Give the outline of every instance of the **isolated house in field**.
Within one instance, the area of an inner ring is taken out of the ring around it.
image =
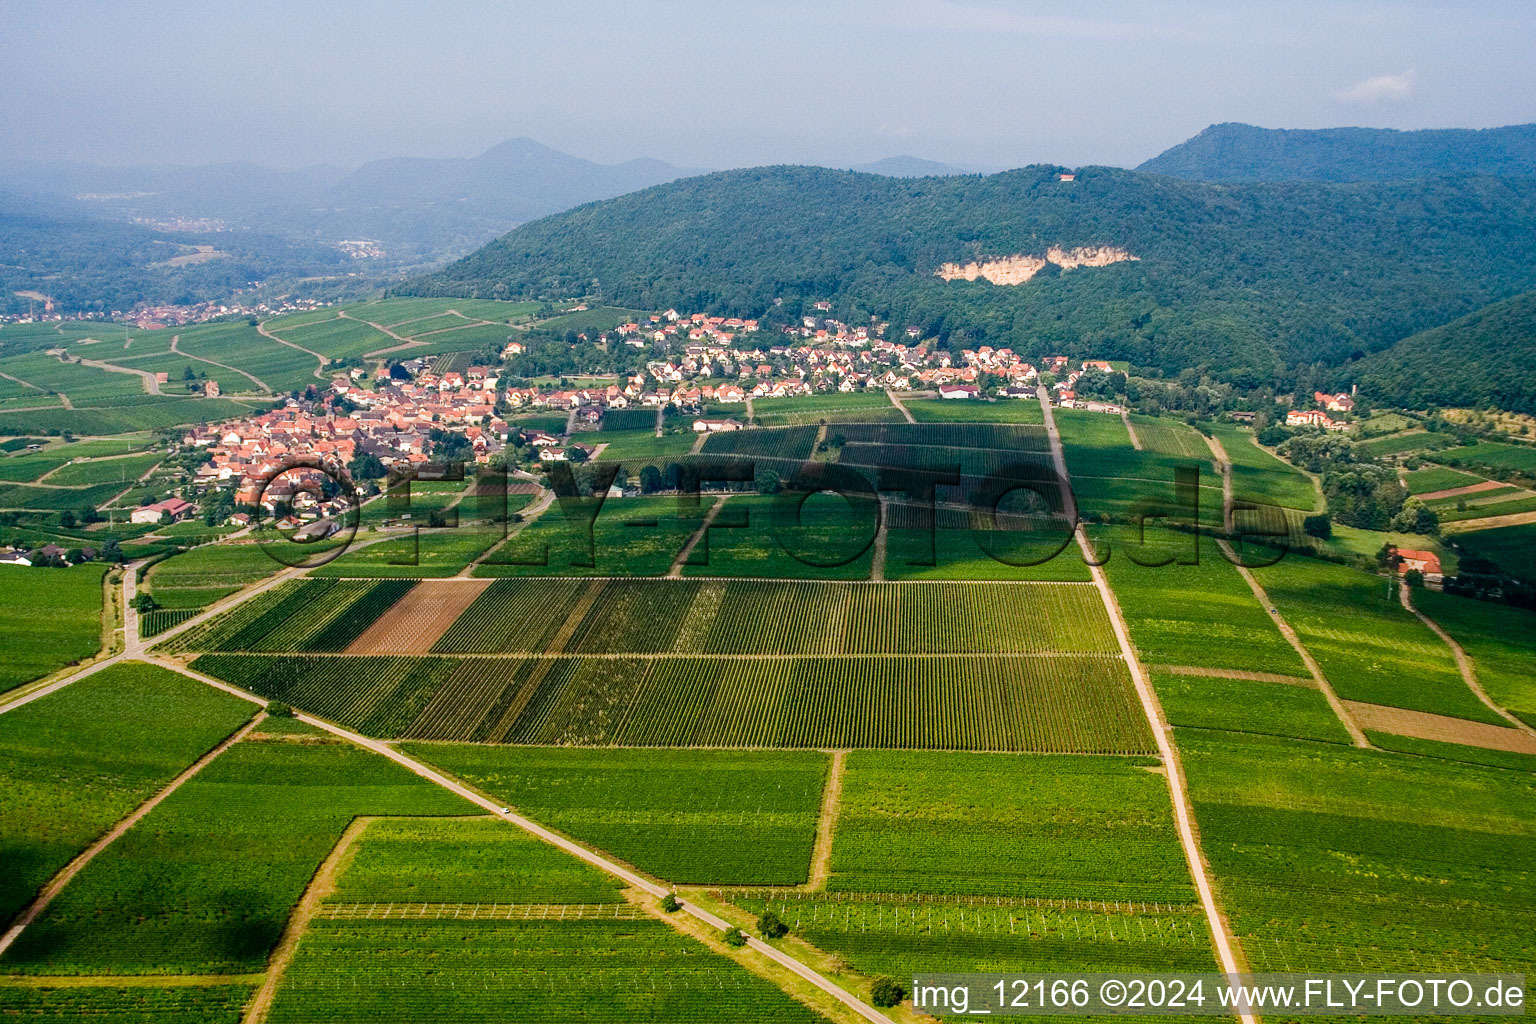
[[[1438,576],[1442,574],[1442,568],[1440,560],[1434,552],[1419,550],[1398,548],[1394,550],[1400,560],[1398,568],[1400,572],[1407,572],[1413,570],[1418,570],[1426,576]]]
[[[958,399],[975,398],[979,396],[980,390],[977,386],[968,384],[947,384],[939,386],[939,394],[942,399]]]
[[[130,515],[130,521],[135,524],[150,524],[159,523],[163,515],[169,515],[173,521],[178,521],[195,511],[195,505],[180,498],[173,497],[135,509]]]
[[[718,419],[699,418],[694,421],[693,430],[697,433],[708,433],[739,430],[744,428],[744,424],[732,418]]]

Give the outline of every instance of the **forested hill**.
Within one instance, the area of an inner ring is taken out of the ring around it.
[[[1140,165],[1137,170],[1196,180],[1221,181],[1384,181],[1450,174],[1536,175],[1536,123],[1487,129],[1397,130],[1346,127],[1316,130],[1266,129],[1240,123],[1215,124]]]
[[[1364,393],[1379,402],[1412,408],[1492,405],[1511,411],[1536,414],[1536,292],[1528,292],[1406,339],[1387,350],[1368,357],[1351,368]]]
[[[833,301],[833,316],[857,324],[873,314],[938,335],[955,348],[983,340],[1037,355],[1047,350],[1123,359],[1172,371],[1203,364],[1231,379],[1271,379],[1278,369],[1301,361],[1339,363],[1536,285],[1536,178],[1462,178],[1371,184],[1208,184],[1108,168],[1081,168],[1072,182],[1059,181],[1060,167],[1031,167],[989,176],[900,179],[816,168],[780,166],[725,172],[672,182],[523,225],[472,255],[401,290],[419,294],[507,297],[597,294],[605,302],[633,308],[675,308],[792,319],[817,298]],[[1049,246],[1118,246],[1137,260],[1063,271],[1051,263],[1023,285],[941,280],[934,271],[946,262],[1045,252]]]

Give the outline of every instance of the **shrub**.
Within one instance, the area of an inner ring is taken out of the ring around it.
[[[270,717],[287,718],[293,717],[293,709],[286,703],[279,701],[270,701],[266,707],[266,712]]]
[[[661,906],[664,911],[668,913],[673,913],[681,909],[681,904],[674,893],[668,893],[661,902]]]
[[[874,980],[871,987],[871,1001],[876,1007],[885,1008],[894,1007],[906,998],[907,992],[904,986],[893,977],[883,976]]]
[[[758,919],[757,926],[759,933],[766,939],[779,939],[788,933],[789,928],[776,913],[769,909],[765,909]]]
[[[747,937],[739,928],[733,927],[728,927],[722,934],[722,939],[726,944],[735,948],[739,948],[745,946],[747,942]]]
[[[1306,516],[1303,522],[1303,528],[1308,535],[1319,539],[1328,539],[1332,537],[1331,520],[1327,513]]]

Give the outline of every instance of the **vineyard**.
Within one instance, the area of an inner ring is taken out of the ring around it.
[[[1144,769],[1156,762],[1106,758],[1019,758],[982,754],[856,751],[849,755],[832,855],[830,890],[1020,898],[1119,900],[1171,903],[1193,903],[1194,892],[1175,829],[1164,779]]]
[[[167,651],[202,650],[267,651],[343,651],[416,584],[414,580],[359,580],[305,579],[288,581],[169,641]]]
[[[7,986],[0,989],[0,1014],[11,1020],[87,1020],[100,1024],[135,1024],[152,1021],[156,1024],[238,1024],[255,987],[243,984],[178,986],[118,985],[91,986],[67,984],[57,987]]]
[[[1529,971],[1536,961],[1536,900],[1525,881],[1536,868],[1536,801],[1526,775],[1441,760],[1274,739],[1201,733],[1180,738],[1194,806],[1210,863],[1221,879],[1228,916],[1255,971]]]
[[[156,636],[196,616],[201,610],[196,608],[184,608],[180,609],[156,609],[141,613],[139,618],[140,636],[146,638]]]
[[[45,572],[11,573],[0,593],[0,618],[5,624],[5,657],[0,660],[0,693],[98,652],[102,645],[103,577],[107,568],[99,561],[62,569],[50,569]]]
[[[1301,677],[1308,675],[1301,660],[1277,628],[1242,577],[1213,541],[1203,538],[1194,547],[1192,535],[1149,529],[1145,546],[1132,527],[1105,527],[1090,531],[1099,558],[1109,558],[1104,568],[1142,660],[1146,663],[1258,671]],[[1197,564],[1177,564],[1177,560],[1198,559]],[[1174,558],[1172,564],[1156,564]]]
[[[273,1024],[371,1024],[392,1020],[607,1022],[665,1021],[686,1024],[749,1020],[766,1024],[816,1024],[826,1019],[764,980],[656,920],[342,921],[320,919],[312,923],[267,1019]]]
[[[0,921],[8,921],[53,874],[108,828],[248,719],[251,705],[174,673],[138,662],[109,667],[55,694],[0,716],[0,818],[5,824],[6,871],[0,872]]]
[[[376,755],[344,744],[246,741],[234,745],[158,805],[142,822],[104,850],[82,870],[8,951],[0,971],[29,974],[243,973],[262,970],[296,901],[349,822],[357,815],[429,815],[465,813],[471,805]],[[203,687],[202,693],[244,704]]]
[[[815,425],[712,432],[707,435],[702,450],[705,455],[750,458],[771,458],[799,461],[809,459],[814,448],[818,431]]]
[[[1043,424],[1043,412],[1039,402],[1031,399],[993,402],[982,402],[936,399],[905,399],[903,404],[918,422],[977,422]]]
[[[1008,451],[1049,452],[1049,441],[1043,426],[996,423],[925,423],[843,424],[828,432],[842,436],[850,444],[903,445],[1001,449]]]
[[[1460,717],[1497,725],[1507,724],[1480,702],[1462,680],[1449,647],[1398,603],[1395,587],[1389,588],[1385,581],[1355,569],[1308,559],[1291,558],[1269,567],[1253,570],[1256,577],[1311,653],[1341,698]]]
[[[869,654],[974,654],[1118,653],[1102,603],[1091,588],[1041,584],[963,583],[822,583],[781,580],[506,580],[494,582],[441,637],[432,650],[441,653],[528,653]],[[247,643],[223,643],[201,638],[187,649],[256,650]]]
[[[599,848],[647,873],[677,884],[793,885],[806,881],[829,758],[819,752],[590,750],[411,743],[403,746],[413,756],[450,773],[546,825]]]
[[[671,747],[898,748],[1142,754],[1153,749],[1126,671],[1118,659],[1102,656],[1005,657],[963,656],[768,658],[669,657],[375,658],[209,654],[196,660],[193,667],[269,698],[283,700],[373,736],[500,743]]]
[[[339,908],[351,905],[398,902],[420,904],[614,904],[623,902],[620,883],[597,869],[499,819],[485,818],[386,818],[370,822],[355,845],[351,859],[328,903]]]

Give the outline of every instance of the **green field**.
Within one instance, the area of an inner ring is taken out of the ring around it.
[[[715,499],[705,495],[698,506],[691,508],[679,497],[647,497],[604,499],[599,507],[593,499],[558,501],[533,522],[524,527],[476,568],[474,576],[595,576],[665,575]]]
[[[744,458],[768,458],[800,461],[810,458],[815,445],[818,428],[811,425],[776,427],[715,432],[707,435],[701,450],[703,454]]]
[[[246,586],[263,580],[287,567],[270,553],[263,544],[251,542],[196,547],[151,566],[146,578],[147,590],[161,606],[169,608],[201,607],[212,603]]]
[[[1536,725],[1536,614],[1529,610],[1419,588],[1413,595],[1415,607],[1436,622],[1458,642],[1472,660],[1478,682],[1495,702],[1519,715],[1527,722]]]
[[[1120,662],[1104,657],[906,657],[896,661],[855,658],[748,658],[720,661],[711,658],[577,657],[568,658],[308,657],[208,654],[194,661],[196,669],[374,736],[503,743],[650,747],[913,748],[1140,754],[1153,749],[1127,674]]]
[[[0,692],[95,654],[102,647],[103,576],[108,568],[99,561],[63,569],[17,566],[0,567],[5,585],[0,588],[0,617],[5,629],[5,657],[0,662]]]
[[[410,743],[404,745],[410,755],[443,769],[545,825],[605,851],[647,873],[676,884],[796,884],[806,880],[828,760],[818,752],[664,751],[591,751]]]
[[[754,423],[760,426],[779,426],[845,422],[899,421],[903,419],[884,392],[826,394],[773,399],[756,399],[753,403]]]
[[[1536,524],[1526,523],[1455,534],[1454,541],[1468,553],[1492,561],[1504,571],[1528,583],[1536,582]]]
[[[506,536],[506,527],[472,527],[466,523],[458,527],[420,530],[414,535],[387,540],[348,552],[313,570],[310,575],[320,577],[393,577],[438,578],[456,575],[482,554]],[[417,508],[417,498],[412,496],[413,517],[425,521],[425,517]]]
[[[0,816],[4,821],[5,872],[0,872],[0,922],[9,921],[53,875],[101,834],[172,780],[178,773],[240,726],[254,712],[250,704],[163,669],[137,662],[109,667],[62,690],[0,716]]]
[[[1536,475],[1536,447],[1511,445],[1492,442],[1480,441],[1472,445],[1449,448],[1432,454],[1433,461],[1458,468],[1469,468],[1486,471],[1494,475],[1513,474],[1528,476]]]
[[[1383,457],[1413,453],[1429,453],[1454,442],[1444,435],[1419,430],[1374,438],[1363,442],[1364,447],[1373,457]]]
[[[1108,558],[1105,569],[1142,661],[1155,665],[1182,665],[1269,672],[1301,677],[1307,674],[1299,657],[1283,637],[1239,573],[1209,538],[1202,538],[1195,548],[1191,536],[1149,529],[1147,545],[1141,545],[1133,527],[1097,528],[1091,533],[1099,559]],[[1171,557],[1185,560],[1198,559],[1197,564],[1156,564]]]
[[[288,327],[268,328],[269,332],[283,340],[331,359],[357,358],[376,350],[397,346],[401,343],[369,324],[356,320],[338,318],[310,324]]]
[[[414,1019],[492,1020],[701,1021],[741,1019],[806,1022],[821,1019],[772,986],[625,902],[614,879],[497,819],[376,820],[363,832],[333,894],[302,939],[269,1018],[275,1021]],[[690,796],[712,798],[714,785],[737,778],[758,784],[815,782],[820,767],[764,766],[730,769],[705,764],[708,784],[689,787]],[[555,782],[583,781],[630,790],[622,772],[543,762],[534,771]],[[772,821],[774,812],[753,812],[753,820]],[[673,828],[668,834],[690,841],[694,834]],[[654,814],[654,803],[641,799],[637,805]],[[677,782],[677,777],[662,773],[658,782]],[[548,998],[551,985],[560,988],[560,998]],[[554,816],[580,811],[569,807]]]
[[[348,823],[357,815],[432,815],[465,813],[471,805],[374,754],[335,742],[295,743],[278,736],[268,740],[247,739],[226,751],[93,860],[22,935],[0,964],[8,972],[76,974],[229,973],[260,971],[301,893]]]
[[[1427,758],[1252,736],[1241,738],[1181,730],[1179,738],[1206,857],[1215,873],[1229,918],[1253,971],[1528,971],[1536,959],[1536,901],[1529,881],[1536,869],[1536,794],[1527,775]]]
[[[1173,822],[1164,778],[1146,770],[1153,761],[1110,758],[1019,757],[986,754],[856,751],[849,754],[832,854],[830,890],[884,893],[932,893],[954,895],[1189,902],[1194,895]]]
[[[1154,671],[1150,677],[1169,723],[1177,727],[1280,736],[1347,744],[1352,740],[1320,691],[1298,680],[1296,684],[1269,681],[1174,674]]]
[[[1253,572],[1283,616],[1297,632],[1341,698],[1502,724],[1503,720],[1484,707],[1462,681],[1448,647],[1398,603],[1395,584],[1359,570],[1305,558],[1292,557]]]
[[[257,377],[276,393],[285,393],[322,383],[315,375],[318,363],[315,357],[261,335],[257,329],[242,322],[237,324],[207,324],[182,330],[178,346],[182,352],[236,368]]]
[[[1455,470],[1433,466],[1407,472],[1404,476],[1409,492],[1415,495],[1473,485],[1481,482],[1482,478]]]
[[[164,459],[165,455],[159,451],[142,454],[83,461],[65,465],[48,475],[44,483],[54,486],[76,486],[114,483],[125,487],[132,483]]]
[[[1257,445],[1252,431],[1245,427],[1211,422],[1207,427],[1224,448],[1232,470],[1234,501],[1267,504],[1309,512],[1319,507],[1320,497],[1310,478],[1284,461]]]
[[[1043,424],[1045,416],[1037,400],[1001,400],[997,402],[980,402],[965,400],[926,399],[904,399],[903,404],[918,422],[975,422]]]
[[[592,440],[605,446],[596,457],[603,461],[618,461],[624,463],[632,481],[638,478],[638,467],[649,465],[662,466],[671,461],[679,461],[691,451],[697,437],[690,433],[667,433],[660,437],[655,436],[654,428],[611,430],[605,426]]]
[[[254,991],[254,986],[236,984],[199,986],[28,986],[0,985],[0,1012],[7,1020],[32,1021],[87,1020],[98,1024],[237,1024],[243,1019],[244,1008]]]
[[[382,902],[480,903],[623,903],[621,882],[500,819],[492,817],[454,818],[379,819],[368,824],[328,903],[347,904]]]
[[[443,653],[634,653],[815,655],[820,654],[1116,654],[1117,650],[1098,593],[1090,587],[1043,584],[889,583],[856,584],[785,581],[614,580],[590,582],[554,581],[500,581],[480,596],[433,648]],[[558,646],[545,647],[558,630],[566,638]]]

